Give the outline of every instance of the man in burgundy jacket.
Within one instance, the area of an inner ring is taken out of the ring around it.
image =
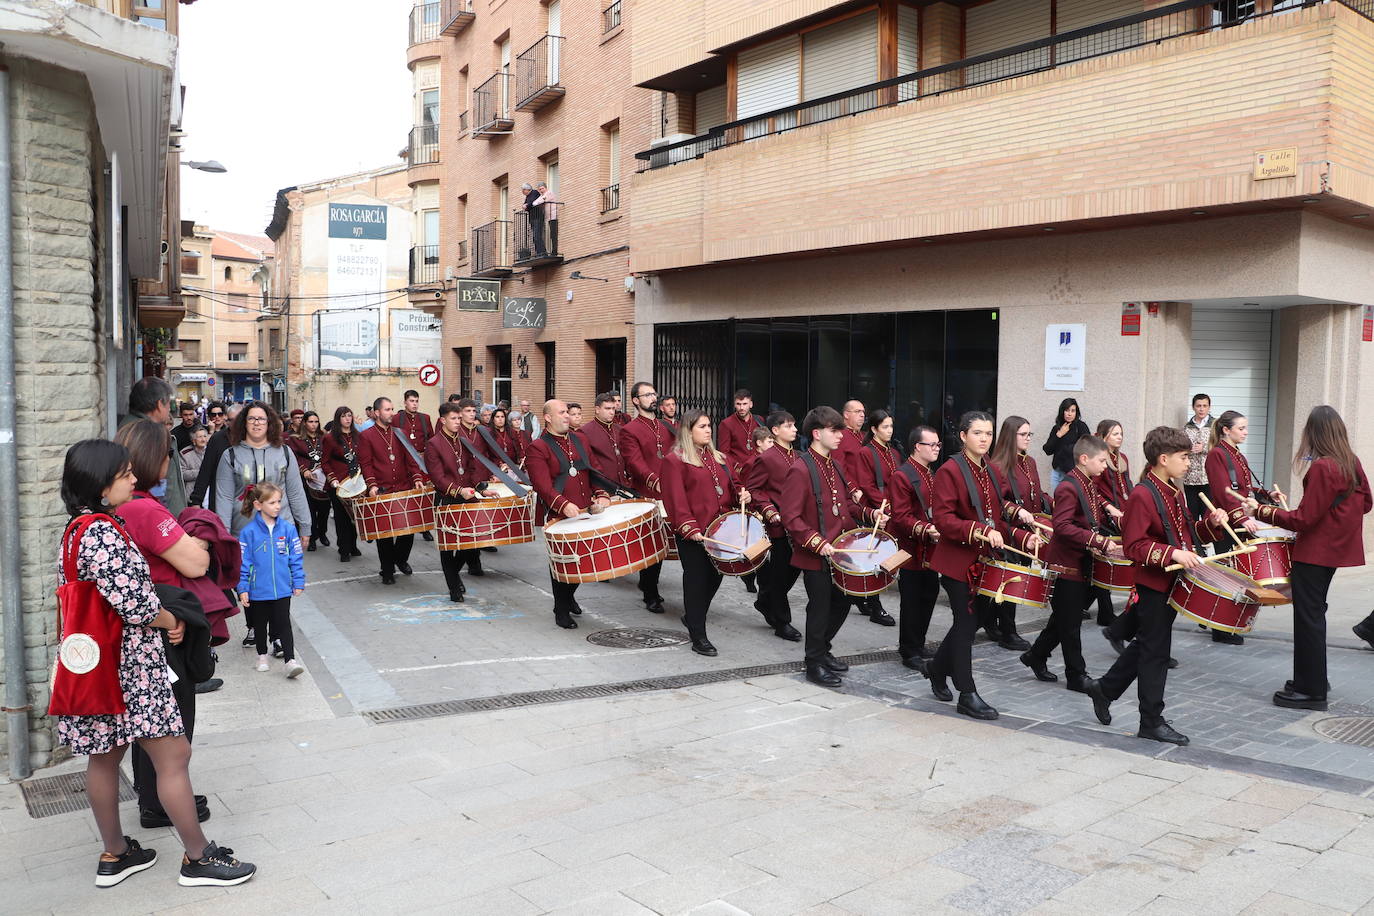
[[[435,432],[430,417],[419,410],[419,393],[412,389],[403,393],[403,409],[395,423],[399,432],[419,455],[423,455],[431,438]],[[431,532],[422,532],[422,539],[431,543],[434,538]]]
[[[617,423],[615,417],[615,395],[609,391],[596,396],[592,422],[583,425],[574,435],[579,436],[587,447],[589,461],[593,470],[601,478],[595,483],[611,492],[629,486],[621,445],[622,425]]]
[[[440,431],[429,440],[425,453],[426,464],[435,489],[436,507],[472,502],[479,498],[477,488],[485,485],[487,473],[460,441],[459,434],[462,418],[462,409],[456,403],[448,402],[439,408]],[[461,569],[478,551],[473,549],[440,551],[441,565],[452,602],[461,603],[465,601],[465,588],[461,576]]]
[[[392,424],[395,411],[390,398],[378,397],[373,404],[374,424],[359,435],[358,458],[371,497],[381,493],[395,493],[420,486],[425,476],[407,450],[400,443],[399,434]],[[381,567],[380,572],[382,584],[394,584],[396,569],[408,576],[413,573],[408,561],[415,537],[408,535],[378,538],[376,542]]]
[[[898,583],[900,596],[899,629],[899,654],[905,667],[921,670],[920,659],[933,657],[925,648],[929,626],[939,594],[939,574],[929,568],[929,561],[939,534],[933,523],[934,485],[935,474],[929,467],[939,457],[941,442],[938,432],[929,426],[920,425],[909,434],[908,461],[899,467],[888,488],[891,501],[892,517],[887,530],[897,538],[899,546],[912,557],[900,570]]]
[[[657,420],[654,409],[658,395],[651,382],[635,382],[631,390],[631,400],[636,416],[623,425],[620,443],[630,484],[642,499],[661,499],[660,477],[662,460],[671,450],[674,443],[669,431]],[[662,563],[647,568],[639,574],[639,586],[646,608],[653,613],[664,613],[664,601],[658,589]]]
[[[792,624],[792,617],[788,594],[802,571],[791,563],[792,551],[778,503],[786,476],[798,459],[794,447],[798,433],[794,417],[786,411],[778,411],[769,415],[767,423],[776,445],[760,453],[751,464],[745,484],[751,495],[755,510],[762,514],[771,544],[769,559],[760,571],[760,592],[755,604],[778,637],[791,641],[800,641],[801,635]]]
[[[734,412],[720,422],[718,432],[719,448],[726,456],[733,474],[742,481],[753,452],[752,434],[755,430],[764,426],[763,419],[752,413],[753,402],[749,390],[741,388],[735,392],[733,398]]]

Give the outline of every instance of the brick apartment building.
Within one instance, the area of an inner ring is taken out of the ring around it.
[[[443,390],[477,395],[484,401],[525,397],[536,403],[552,395],[587,402],[596,391],[624,388],[637,338],[628,246],[631,199],[627,183],[636,150],[646,147],[653,135],[654,95],[632,86],[630,43],[636,24],[620,2],[596,0],[443,1],[418,4],[411,10],[408,60],[414,79],[415,125],[406,150],[417,218],[411,277],[411,301],[443,318]],[[542,227],[523,211],[522,184],[546,180],[556,202],[556,245],[551,223]],[[487,280],[481,295],[471,295],[473,277]]]
[[[795,411],[853,396],[895,411],[901,433],[922,421],[951,433],[958,414],[973,407],[1026,416],[1042,440],[1063,396],[1077,397],[1090,424],[1108,416],[1123,421],[1134,467],[1147,428],[1184,422],[1193,390],[1212,394],[1214,414],[1235,408],[1250,416],[1249,458],[1264,480],[1291,486],[1290,460],[1309,408],[1327,402],[1342,412],[1362,454],[1374,453],[1374,369],[1369,303],[1374,303],[1374,95],[1374,7],[1367,0],[1144,3],[1139,0],[998,0],[924,3],[793,0],[637,0],[629,10],[631,79],[659,114],[650,143],[636,143],[629,258],[637,280],[633,373],[720,415],[736,385],[753,389],[757,406],[779,403]]]

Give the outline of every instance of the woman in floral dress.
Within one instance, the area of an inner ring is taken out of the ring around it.
[[[87,792],[105,850],[99,861],[96,884],[107,888],[156,863],[156,853],[122,834],[118,804],[119,767],[128,746],[136,741],[151,758],[157,771],[159,796],[186,849],[178,883],[189,886],[238,884],[252,877],[256,867],[233,858],[230,851],[207,840],[200,828],[189,776],[190,748],[173,694],[160,629],[165,629],[174,644],[182,639],[185,627],[163,608],[155,592],[146,561],[116,523],[101,518],[87,527],[76,548],[77,578],[92,582],[123,624],[119,677],[127,712],[113,715],[58,716],[57,737],[76,754],[88,755]],[[62,499],[73,518],[93,512],[111,514],[132,497],[135,480],[127,450],[122,445],[104,440],[85,440],[67,452],[61,488]],[[65,575],[59,562],[59,578]]]

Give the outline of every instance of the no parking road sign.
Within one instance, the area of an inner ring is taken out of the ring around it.
[[[441,375],[439,367],[433,364],[427,364],[419,368],[418,374],[419,380],[422,385],[431,387],[439,384]]]

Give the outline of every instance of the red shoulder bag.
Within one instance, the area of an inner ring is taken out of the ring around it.
[[[126,707],[118,675],[122,644],[123,622],[93,582],[77,579],[77,555],[81,539],[88,527],[95,521],[104,520],[113,523],[131,549],[136,549],[117,521],[105,514],[88,514],[73,519],[63,535],[63,565],[65,582],[56,589],[59,637],[60,641],[52,679],[49,715],[81,716],[125,713]]]

